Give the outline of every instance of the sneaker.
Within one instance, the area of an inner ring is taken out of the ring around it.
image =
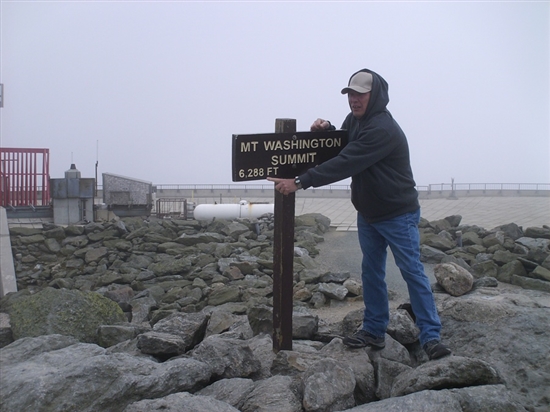
[[[433,340],[426,343],[423,347],[424,350],[428,356],[430,360],[434,360],[442,358],[451,354],[452,353],[450,349],[439,341],[437,340]]]
[[[355,335],[349,336],[344,338],[343,343],[347,346],[353,348],[359,348],[367,346],[371,346],[375,349],[381,349],[385,347],[385,337],[377,337],[364,330],[359,330],[353,334]]]

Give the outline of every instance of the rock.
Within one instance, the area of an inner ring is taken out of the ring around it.
[[[348,290],[348,294],[346,295],[357,296],[362,296],[363,291],[362,284],[362,283],[356,280],[352,279],[347,279],[349,280],[344,281],[343,286]]]
[[[536,248],[547,249],[550,247],[550,240],[542,238],[523,237],[516,239],[516,242],[529,248],[530,249]]]
[[[331,302],[328,298],[328,301],[326,297],[323,293],[319,292],[313,292],[311,298],[309,302],[312,307],[316,309],[318,309],[326,305],[327,301]]]
[[[505,251],[501,250],[497,250],[493,255],[493,261],[498,265],[503,265],[507,263],[509,263],[516,259],[517,259],[517,255],[506,250]]]
[[[451,387],[462,387],[484,385],[490,385],[503,383],[495,369],[482,360],[450,356],[434,362],[429,362],[401,374],[395,380],[391,390],[391,396],[401,396],[428,389]]]
[[[10,236],[22,236],[26,237],[36,235],[44,233],[42,229],[26,227],[20,227],[14,226],[16,227],[10,227],[9,230]]]
[[[326,232],[330,226],[330,219],[323,215],[318,213],[308,213],[310,214],[305,214],[298,216],[296,216],[295,221],[295,226],[300,227],[304,226],[313,228],[317,229],[317,233],[321,234]]]
[[[129,302],[135,295],[134,290],[129,286],[121,286],[114,288],[109,288],[101,294],[106,297],[112,300],[117,303],[125,302]]]
[[[182,258],[180,259],[168,260],[168,259],[157,263],[153,263],[150,267],[150,270],[158,277],[170,275],[175,275],[183,273],[187,273],[191,268],[191,263],[188,259]]]
[[[176,408],[191,410],[306,410],[306,403],[311,410],[435,410],[471,411],[484,410],[547,410],[550,405],[545,384],[550,378],[547,343],[549,339],[550,282],[538,273],[549,266],[548,239],[528,237],[545,231],[522,232],[513,223],[487,231],[476,226],[458,226],[461,220],[446,218],[434,228],[424,221],[422,230],[450,243],[448,253],[422,244],[422,261],[451,262],[475,274],[476,280],[469,292],[456,297],[438,286],[435,298],[443,325],[442,340],[452,349],[455,356],[430,363],[419,345],[411,313],[405,309],[391,310],[385,349],[377,351],[370,348],[352,350],[343,345],[341,336],[352,333],[362,324],[362,309],[353,310],[339,323],[326,322],[308,309],[329,305],[328,311],[340,310],[360,298],[363,290],[355,275],[319,270],[314,257],[328,225],[320,218],[307,216],[295,227],[294,298],[292,325],[293,350],[273,352],[273,215],[253,221],[244,220],[203,222],[130,218],[112,222],[68,228],[45,225],[44,230],[12,236],[19,291],[0,300],[0,320],[18,303],[50,285],[100,293],[125,311],[122,322],[98,325],[97,340],[108,350],[96,345],[84,346],[73,338],[49,334],[31,339],[36,343],[20,345],[32,338],[7,339],[0,355],[2,374],[7,364],[11,370],[30,368],[27,385],[40,381],[56,402],[49,410],[65,410],[78,402],[80,409],[113,411]],[[185,360],[194,362],[205,378],[190,379],[183,389],[178,386],[184,379],[172,374],[173,382],[148,389],[162,370]],[[12,401],[12,390],[0,379],[1,394],[0,410],[40,409],[30,405],[45,405],[43,391],[28,390],[27,400]],[[470,368],[486,378],[492,368],[505,383],[462,387],[466,375],[453,375],[452,371]],[[434,387],[407,395],[392,398],[392,387],[418,373],[420,378],[407,388]],[[90,355],[81,355],[81,369],[76,370],[76,356],[60,354],[59,350],[73,351],[77,344],[82,352],[97,353],[103,363],[89,362]],[[39,355],[56,362],[54,374],[50,365],[29,366]],[[43,235],[44,242],[21,241],[23,236]],[[332,288],[339,292],[329,298],[319,291]],[[82,393],[87,384],[92,388],[93,401]],[[455,237],[461,230],[464,247],[457,247]],[[108,368],[120,368],[124,381]],[[82,370],[98,382],[79,377]],[[452,360],[452,368],[434,366]],[[121,393],[103,384],[108,379]],[[355,379],[354,391],[350,394],[348,385]],[[8,323],[0,332],[13,330]],[[67,376],[79,376],[74,383]]]
[[[10,322],[9,314],[0,312],[0,348],[2,348],[13,342],[13,336],[11,327]]]
[[[297,383],[290,376],[274,376],[258,383],[251,393],[248,396],[244,402],[241,411],[244,412],[303,412],[300,394],[301,391]]]
[[[184,252],[186,250],[187,246],[181,244],[176,242],[171,241],[167,241],[169,242],[160,243],[157,248],[157,251],[161,253],[165,253],[177,255]],[[126,247],[122,245],[118,242],[117,241],[116,246],[121,245],[123,249]]]
[[[550,270],[547,269],[541,266],[537,266],[533,271],[531,274],[536,278],[550,282]]]
[[[54,238],[48,238],[44,240],[44,244],[49,251],[53,253],[57,253],[60,252],[61,248],[61,247],[58,241]]]
[[[182,339],[185,352],[191,349],[201,342],[205,335],[205,333],[209,316],[203,312],[199,312],[197,313],[175,313],[157,322],[153,327],[154,332],[164,333],[179,337]]]
[[[470,231],[463,233],[462,238],[462,240],[463,246],[474,245],[482,246],[483,245],[483,241],[476,232]]]
[[[101,325],[98,329],[98,342],[99,346],[106,348],[110,347],[122,342],[133,339],[142,333],[145,332],[144,328],[139,328],[133,325],[121,324],[123,325]]]
[[[536,262],[528,260],[528,259],[520,257],[517,258],[517,259],[527,271],[533,271],[538,265]]]
[[[537,279],[533,279],[526,277],[516,275],[512,275],[511,278],[510,283],[520,286],[525,289],[539,290],[545,292],[550,293],[550,283],[547,281]]]
[[[229,221],[227,225],[223,230],[222,228],[222,233],[223,233],[228,236],[235,240],[235,241],[238,240],[239,236],[246,233],[250,230],[246,225],[240,222],[234,221],[230,222]]]
[[[341,284],[350,279],[350,273],[348,272],[326,272],[321,276],[320,281],[324,283],[339,283]]]
[[[119,237],[119,233],[118,231],[114,229],[102,230],[100,228],[100,231],[88,234],[88,239],[92,242],[96,242],[110,238],[114,238]]]
[[[503,231],[496,231],[483,238],[483,244],[486,248],[490,248],[492,246],[498,245],[502,246],[504,244],[505,240],[505,235]]]
[[[376,391],[376,396],[380,399],[386,399],[391,397],[391,388],[396,377],[412,369],[411,367],[395,361],[385,359],[381,357],[375,360],[376,370],[376,380],[377,384]]]
[[[537,248],[533,248],[528,250],[527,254],[527,258],[539,264],[542,264],[546,258],[550,256],[550,251],[549,249]]]
[[[386,345],[384,349],[379,351],[370,349],[368,351],[369,356],[375,363],[379,357],[389,360],[398,362],[411,367],[414,363],[413,359],[416,355],[411,356],[411,352],[403,345],[386,333],[385,340]]]
[[[498,286],[498,282],[496,278],[495,277],[485,276],[487,277],[482,277],[474,281],[474,288],[487,287],[496,287]]]
[[[440,233],[447,233],[445,232],[440,232],[437,234],[425,234],[422,238],[421,243],[428,246],[442,251],[446,251],[451,249],[456,246],[454,241],[443,235]]]
[[[496,321],[511,315],[513,311],[503,300],[495,296],[488,296],[472,294],[461,296],[461,299],[456,299],[451,301],[447,300],[442,307],[442,311],[449,317],[455,320],[465,322],[474,322],[472,321],[485,322]]]
[[[29,245],[33,244],[42,243],[45,241],[45,236],[42,234],[33,234],[35,235],[25,236],[20,238],[20,242],[24,245]]]
[[[472,270],[470,266],[459,254],[461,252],[458,252],[454,255],[452,255],[444,257],[440,262],[441,263],[454,263],[459,266],[460,266],[470,272]],[[474,260],[473,256],[467,255],[464,257],[469,258],[470,261],[474,261]]]
[[[388,326],[387,333],[400,343],[405,345],[410,344],[418,340],[420,332],[419,328],[415,325],[414,321],[406,310],[399,309],[390,313],[390,321]]]
[[[228,286],[230,287],[217,288],[212,291],[208,298],[208,304],[214,306],[218,306],[230,302],[237,302],[241,301],[241,289],[237,286]]]
[[[299,301],[306,302],[311,300],[313,294],[310,289],[307,288],[304,281],[299,281],[293,288],[293,298],[295,301]]]
[[[266,334],[258,334],[248,341],[249,345],[252,350],[254,355],[260,362],[260,369],[254,376],[256,380],[266,379],[272,376],[271,369],[273,362],[276,357],[275,351],[273,349],[273,341],[271,336]]]
[[[301,272],[299,278],[300,281],[304,281],[307,284],[317,283],[319,282],[321,278],[321,274],[316,270],[312,270],[306,269]]]
[[[94,344],[84,343],[67,344],[67,339],[58,335],[51,335],[34,338],[23,338],[0,350],[0,358],[2,362],[2,374],[11,378],[2,380],[0,384],[3,395],[0,401],[0,409],[8,411],[32,411],[44,410],[44,406],[53,411],[69,410],[88,411],[122,411],[129,404],[143,399],[159,397],[171,393],[188,391],[207,383],[211,377],[208,366],[193,359],[182,358],[159,364],[143,358],[137,358],[124,353],[118,353],[107,357],[104,349]],[[46,351],[34,352],[30,347],[42,347],[45,339],[53,341],[56,337],[60,341],[59,348]],[[21,359],[22,352],[28,353],[27,359]],[[20,358],[20,362],[13,361]]]
[[[187,349],[187,344],[181,336],[171,334],[157,331],[150,331],[139,335],[137,338],[137,348],[141,350],[142,353],[154,356],[160,359],[165,360],[185,353]]]
[[[155,299],[148,294],[146,295],[137,296],[131,300],[131,305],[132,311],[131,322],[136,324],[140,324],[149,320],[149,318],[152,308],[156,308],[157,304]],[[147,293],[150,290],[146,290]],[[161,291],[164,293],[164,290]]]
[[[483,246],[478,244],[474,244],[466,247],[466,251],[471,254],[476,255],[481,254],[479,253],[484,253],[486,252],[486,248]]]
[[[83,226],[71,225],[69,225],[64,229],[66,236],[78,236],[83,235],[85,230]]]
[[[211,397],[224,402],[232,406],[238,410],[240,410],[245,400],[252,390],[254,389],[255,385],[253,380],[246,378],[232,378],[228,379],[222,379],[217,381],[196,393],[198,395]]]
[[[462,219],[462,216],[460,215],[453,215],[445,217],[445,220],[447,220],[451,226],[452,227],[457,227],[459,226]]]
[[[305,411],[337,410],[344,410],[354,406],[355,402],[353,395],[356,384],[355,376],[352,370],[348,367],[343,366],[335,360],[327,359],[327,360],[316,362],[306,370],[303,377],[304,387],[303,399],[302,403]]]
[[[191,246],[203,243],[213,243],[211,242],[220,243],[224,243],[224,236],[217,233],[213,233],[203,233],[195,234],[191,235],[183,234],[176,240],[183,245],[187,246]]]
[[[74,290],[62,290],[47,288],[37,293],[15,301],[9,311],[14,340],[26,337],[32,337],[50,334],[62,334],[74,337],[82,342],[97,343],[97,328],[102,325],[110,325],[127,321],[120,307],[114,302],[95,292],[82,292]]]
[[[207,396],[195,396],[187,392],[179,392],[157,399],[145,399],[128,405],[123,412],[152,412],[156,411],[169,412],[178,412],[182,411],[191,412],[238,412],[238,410],[226,403]]]
[[[528,227],[525,231],[525,236],[528,237],[533,238],[537,238],[550,239],[550,228],[546,227]]]
[[[334,338],[325,346],[320,349],[320,353],[338,361],[341,365],[347,365],[353,372],[356,383],[354,393],[354,397],[357,404],[363,404],[377,400],[375,392],[376,388],[375,370],[368,354],[364,351],[351,351],[345,346],[340,338]]]
[[[61,244],[63,247],[68,246],[70,246],[78,248],[82,248],[86,246],[89,242],[89,239],[84,235],[76,235],[78,236],[73,236],[67,237],[63,240]]]
[[[220,308],[212,311],[208,320],[204,337],[223,333],[232,329],[238,324],[245,321],[250,328],[250,325],[248,321],[248,317],[245,315],[238,315]],[[253,337],[253,332],[251,328],[250,329],[250,334],[249,338]]]
[[[501,231],[508,237],[515,241],[517,239],[523,236],[524,236],[523,229],[516,224],[514,223],[510,223],[505,225],[501,225],[492,230],[497,231]]]
[[[480,262],[473,265],[472,266],[473,273],[476,278],[484,277],[485,276],[492,277],[496,278],[499,270],[499,268],[491,259],[486,261]]]
[[[434,266],[434,274],[438,282],[447,292],[453,296],[460,296],[470,291],[473,285],[473,276],[465,269],[454,263],[444,263]]]
[[[335,283],[320,283],[318,290],[329,298],[332,299],[340,300],[340,301],[344,300],[348,293],[348,289],[343,286]]]
[[[271,335],[273,331],[273,308],[265,305],[256,305],[248,309],[247,316],[250,324],[255,335],[262,334],[267,334]]]
[[[545,341],[550,338],[550,300],[545,293],[533,291],[526,293],[520,289],[514,288],[504,290],[495,295],[475,292],[456,299],[448,300],[440,307],[439,312],[446,326],[443,330],[443,340],[450,344],[455,355],[482,359],[493,367],[506,382],[507,388],[519,398],[522,405],[526,406],[531,402],[538,403],[542,411],[549,404],[541,400],[546,396],[547,388],[538,387],[536,382],[550,378],[550,365],[547,360],[548,349]],[[488,353],[484,348],[491,348]],[[529,397],[534,401],[526,401]],[[535,369],[531,365],[538,365]]]
[[[243,378],[247,378],[258,372],[261,368],[261,364],[255,356],[247,342],[239,339],[225,338],[223,336],[210,336],[202,341],[199,345],[189,353],[192,358],[210,365],[213,377],[217,379],[232,378],[238,377]]]
[[[447,256],[444,252],[440,250],[433,247],[422,244],[420,247],[421,261],[427,263],[437,263],[441,262],[441,260]]]
[[[440,219],[438,220],[430,221],[430,226],[434,229],[436,233],[438,233],[443,230],[448,230],[452,228],[451,222],[449,220],[445,219]]]
[[[387,399],[346,410],[349,412],[383,412],[387,411],[420,412],[463,412],[486,411],[513,412],[526,411],[513,397],[504,385],[486,385],[459,389],[427,390],[400,397]]]
[[[316,333],[318,329],[319,320],[318,316],[313,315],[307,312],[294,311],[292,315],[292,337],[295,339],[309,339],[313,338]]]
[[[505,264],[499,268],[496,276],[498,280],[504,282],[508,283],[512,283],[511,279],[513,275],[522,276],[526,276],[527,272],[519,260],[514,260],[510,262]]]

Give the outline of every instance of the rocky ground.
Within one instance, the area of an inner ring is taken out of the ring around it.
[[[383,351],[347,349],[340,337],[353,332],[361,322],[362,305],[354,235],[343,243],[333,242],[326,218],[316,215],[297,217],[294,270],[293,350],[273,351],[271,220],[251,222],[142,221],[135,219],[64,228],[49,226],[37,231],[14,230],[11,234],[20,291],[0,300],[0,410],[12,411],[237,411],[440,411],[547,411],[550,406],[550,296],[546,277],[549,264],[550,228],[519,228],[512,224],[490,230],[461,226],[459,216],[421,224],[423,258],[434,281],[435,298],[443,325],[442,338],[453,349],[453,356],[430,362],[418,345],[418,332],[411,312],[398,307],[407,300],[401,281],[390,277],[391,319]]]

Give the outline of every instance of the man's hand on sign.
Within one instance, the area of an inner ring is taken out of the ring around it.
[[[298,190],[298,188],[295,182],[295,179],[285,179],[268,177],[267,180],[275,183],[275,189],[284,195],[287,195],[294,192]]]
[[[329,129],[331,125],[329,121],[322,119],[318,118],[318,119],[314,121],[310,128],[310,131],[323,131]]]

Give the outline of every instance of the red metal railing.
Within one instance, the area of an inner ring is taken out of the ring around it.
[[[49,174],[49,149],[0,148],[0,206],[44,206],[49,205],[50,201]]]

